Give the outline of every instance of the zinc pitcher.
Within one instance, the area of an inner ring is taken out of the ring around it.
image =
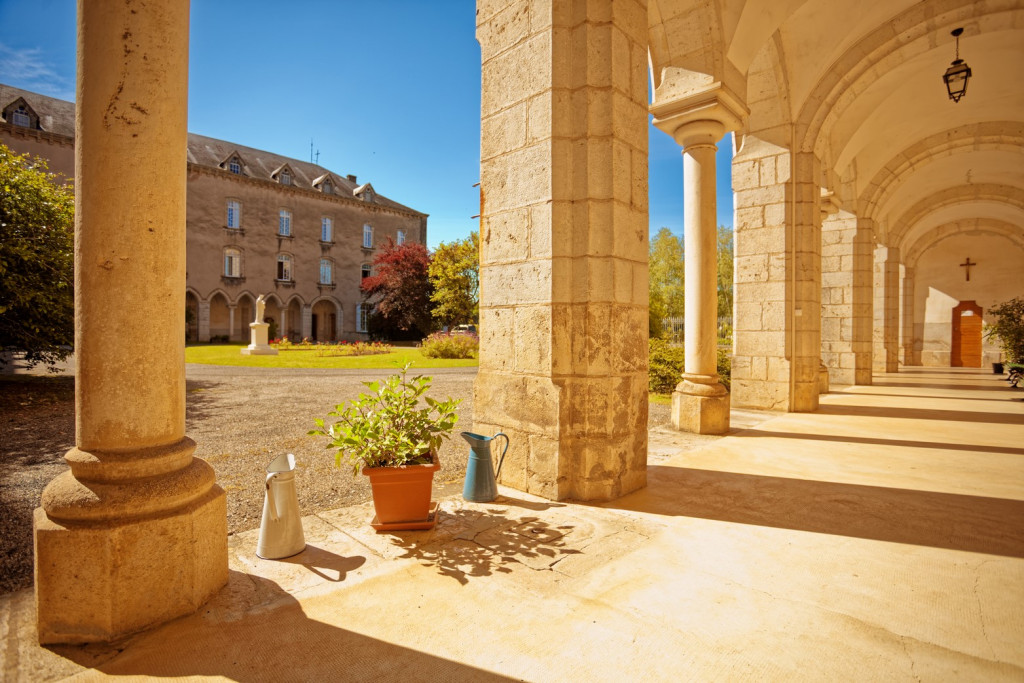
[[[469,455],[463,492],[463,496],[466,501],[477,502],[491,502],[497,497],[497,477],[500,473],[502,463],[509,446],[509,437],[501,432],[489,437],[467,432],[461,432],[461,436],[472,446]],[[504,438],[506,443],[500,457],[496,474],[493,466],[491,447],[491,442],[498,437]]]
[[[304,550],[305,544],[294,479],[295,459],[294,454],[289,454],[276,457],[267,467],[266,492],[256,554],[263,559],[277,559],[292,556]]]

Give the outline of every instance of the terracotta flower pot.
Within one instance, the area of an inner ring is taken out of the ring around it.
[[[368,476],[371,484],[376,515],[373,526],[379,529],[410,529],[421,528],[429,521],[431,504],[432,482],[434,474],[440,467],[438,456],[434,454],[432,464],[410,465],[395,467],[385,467],[363,468],[362,473]]]

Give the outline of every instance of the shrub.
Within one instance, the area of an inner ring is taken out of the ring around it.
[[[989,324],[987,336],[995,336],[998,340],[1006,361],[1010,363],[1024,363],[1024,298],[1015,298],[992,307],[988,311],[988,315],[995,319]]]
[[[684,363],[684,350],[682,346],[674,346],[664,339],[651,338],[649,342],[649,391],[659,393],[671,393],[680,381]]]
[[[468,332],[435,332],[421,341],[421,351],[425,357],[451,359],[465,359],[477,357],[479,348],[479,340],[476,334]]]
[[[731,390],[731,348],[719,348],[717,351],[717,371],[720,377],[720,381],[727,390]]]
[[[667,340],[651,338],[649,342],[649,391],[657,393],[667,394],[672,392],[680,381],[683,372],[685,356],[683,345],[671,345]],[[731,386],[731,354],[729,349],[718,348],[717,353],[717,370],[721,382],[728,390]]]

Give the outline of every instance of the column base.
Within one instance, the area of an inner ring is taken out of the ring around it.
[[[828,369],[823,363],[819,368],[818,381],[818,389],[820,394],[828,394],[830,391],[830,377]]]
[[[723,385],[718,382],[717,376],[707,378],[687,375],[672,394],[671,414],[673,426],[680,431],[702,434],[726,434],[730,427],[730,395]]]
[[[226,494],[213,481],[212,468],[204,461],[192,458],[192,463],[179,471],[138,479],[84,483],[69,471],[57,477],[43,493],[43,506],[34,510],[35,589],[38,639],[41,644],[101,642],[111,640],[195,611],[228,581]],[[68,458],[74,468],[91,456],[74,450]],[[165,462],[181,456],[171,448]],[[148,467],[148,463],[131,464],[127,467]]]

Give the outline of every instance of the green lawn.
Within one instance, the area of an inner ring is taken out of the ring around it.
[[[277,356],[248,356],[240,354],[241,344],[224,345],[199,345],[186,347],[185,359],[187,363],[235,366],[279,368],[356,368],[379,369],[400,368],[411,362],[414,368],[459,367],[477,366],[477,359],[437,359],[424,357],[419,349],[396,347],[393,352],[386,354],[358,356],[342,356],[320,357],[314,350],[296,351],[281,351]]]

